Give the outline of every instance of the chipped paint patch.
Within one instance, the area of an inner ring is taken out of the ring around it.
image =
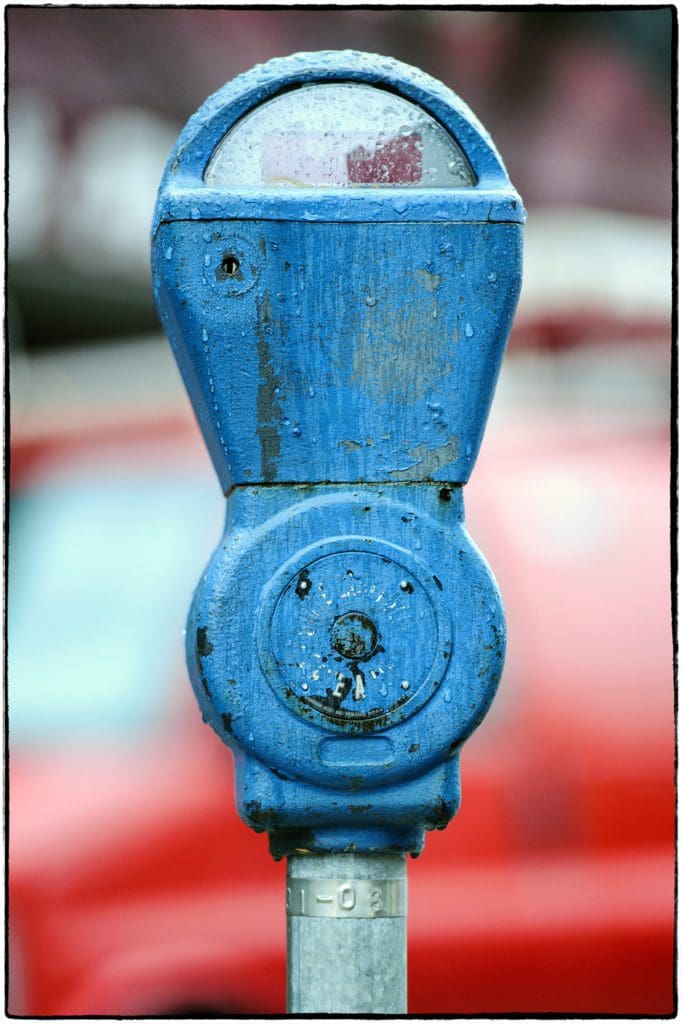
[[[207,626],[203,626],[196,629],[196,648],[199,659],[210,655],[213,651],[213,644],[207,639]]]
[[[437,381],[447,374],[447,348],[443,343],[443,328],[440,304],[430,297],[443,279],[441,275],[423,271],[407,271],[402,281],[400,302],[383,294],[377,297],[377,303],[368,307],[364,301],[353,311],[357,320],[357,330],[352,340],[352,382],[372,401],[394,401],[397,391],[405,403],[422,400]],[[345,373],[346,352],[341,348],[339,366],[341,374]],[[439,321],[437,330],[435,320]]]
[[[265,333],[272,320],[272,308],[269,295],[266,291],[261,299],[257,301],[257,317],[256,324],[259,383],[256,400],[258,424],[256,431],[261,451],[261,467],[262,477],[265,482],[273,482],[276,476],[277,463],[281,450],[281,441],[277,425],[283,413],[277,395],[282,383],[281,377],[276,373],[272,363],[269,343]]]
[[[412,272],[419,281],[428,292],[434,292],[441,284],[443,279],[442,275],[428,271],[427,269],[417,269]]]
[[[408,451],[408,456],[415,461],[411,467],[390,471],[390,476],[396,480],[412,480],[417,478],[421,480],[427,480],[433,477],[436,472],[457,459],[459,455],[459,438],[451,435],[443,446],[435,449],[431,449],[423,443]]]

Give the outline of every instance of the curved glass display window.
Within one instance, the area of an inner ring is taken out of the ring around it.
[[[301,188],[372,187],[462,188],[476,185],[476,178],[463,152],[449,133],[424,109],[386,90],[358,83],[319,83],[288,91],[260,105],[239,121],[227,134],[215,149],[204,175],[205,184],[215,187]]]

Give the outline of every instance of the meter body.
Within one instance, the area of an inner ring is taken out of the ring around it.
[[[445,827],[459,805],[459,750],[492,702],[504,660],[505,630],[501,600],[494,578],[464,526],[463,489],[475,463],[520,290],[523,208],[491,139],[466,106],[444,85],[392,59],[353,52],[331,52],[278,59],[243,74],[206,101],[181,134],[162,180],[154,222],[153,277],[158,308],[227,500],[226,529],[194,595],[187,628],[187,656],[192,682],[204,717],[235,752],[238,810],[250,827],[269,832],[272,854],[393,851],[420,852],[425,829]]]

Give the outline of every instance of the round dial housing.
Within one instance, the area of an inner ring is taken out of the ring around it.
[[[366,731],[389,726],[413,713],[433,693],[444,673],[451,650],[449,619],[437,577],[428,573],[409,553],[386,543],[348,538],[343,548],[337,541],[315,546],[284,565],[269,586],[259,630],[262,663],[274,692],[299,714],[323,724],[348,731]]]

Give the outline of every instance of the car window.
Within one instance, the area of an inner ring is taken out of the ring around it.
[[[160,727],[173,712],[183,668],[182,633],[192,591],[221,529],[222,499],[212,480],[151,469],[148,475],[103,467],[99,473],[89,470],[53,477],[18,494],[11,503],[9,545],[8,685],[10,734],[13,744],[49,743],[68,744],[72,739],[96,741],[104,736]]]

